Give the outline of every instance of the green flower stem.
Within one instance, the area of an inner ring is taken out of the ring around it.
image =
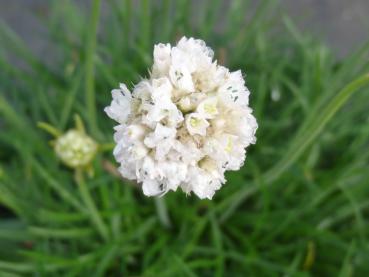
[[[108,229],[106,225],[102,219],[98,210],[96,207],[86,183],[84,180],[82,172],[80,170],[76,170],[76,174],[75,178],[83,201],[87,209],[92,222],[96,227],[99,233],[104,240],[107,241],[109,240],[109,234]]]
[[[62,199],[64,201],[72,206],[78,211],[82,213],[82,214],[86,212],[86,211],[84,206],[80,204],[79,199],[76,197],[67,189],[52,176],[38,161],[30,157],[30,161],[32,165],[39,175],[44,179],[45,183],[53,189]]]
[[[304,152],[312,143],[316,137],[320,134],[328,122],[336,113],[348,100],[354,93],[363,87],[369,85],[369,73],[366,73],[353,81],[340,90],[315,119],[313,119],[308,127],[298,136],[294,140],[284,156],[275,166],[268,170],[262,178],[262,183],[265,187],[269,186],[283,174]],[[254,184],[246,187],[225,200],[217,208],[222,212],[220,221],[223,222],[228,219],[231,214],[250,196],[257,192],[260,189]],[[226,205],[229,207],[225,209]]]
[[[115,143],[107,143],[103,144],[100,144],[99,149],[102,152],[109,152],[113,150],[115,146]]]
[[[47,123],[43,122],[38,122],[37,124],[37,128],[38,126],[39,128],[44,130],[56,138],[60,137],[61,136],[61,132],[58,129],[51,125]]]
[[[86,56],[85,63],[85,93],[87,109],[87,115],[92,133],[96,136],[99,133],[98,130],[96,114],[95,84],[94,71],[94,59],[96,51],[97,29],[99,19],[100,9],[100,4],[101,0],[94,0],[92,4],[91,19],[89,28],[87,28]]]
[[[155,197],[155,203],[157,212],[159,219],[163,226],[167,227],[165,228],[170,228],[171,226],[170,218],[169,217],[167,207],[163,197]]]

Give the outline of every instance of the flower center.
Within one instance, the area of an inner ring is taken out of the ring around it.
[[[231,138],[229,137],[228,136],[226,145],[225,150],[228,154],[229,153],[232,151],[233,146],[233,142]]]
[[[190,125],[195,128],[199,126],[201,123],[201,119],[196,118],[192,117],[190,120]]]

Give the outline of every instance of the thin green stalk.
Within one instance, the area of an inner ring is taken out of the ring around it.
[[[89,26],[86,30],[87,30],[86,55],[85,64],[85,93],[87,109],[87,115],[92,133],[95,135],[99,134],[98,130],[96,114],[95,84],[94,69],[94,59],[96,51],[97,31],[98,24],[100,11],[100,4],[101,0],[94,0],[92,4],[91,19]]]
[[[126,44],[125,42],[126,49],[129,49],[131,41],[132,31],[132,23],[131,23],[133,11],[132,6],[132,0],[125,0],[124,5],[125,9],[126,9],[125,13],[124,22],[124,28],[126,36]]]
[[[71,229],[61,228],[58,229],[54,228],[48,228],[36,226],[31,226],[28,228],[29,232],[35,236],[39,237],[50,238],[72,239],[77,239],[89,237],[93,234],[93,230],[89,228],[69,228]]]
[[[77,257],[67,259],[59,257],[48,255],[40,255],[40,252],[34,252],[23,250],[22,253],[29,257],[36,259],[46,261],[42,266],[42,270],[48,272],[52,272],[63,269],[70,269],[72,266],[79,265],[79,266],[84,265],[89,262],[96,261],[100,253],[96,252],[81,255]],[[7,270],[16,273],[22,274],[39,272],[40,268],[38,266],[35,262],[19,262],[13,261],[9,262],[5,261],[0,261],[0,270]]]
[[[21,275],[10,273],[11,272],[7,272],[0,270],[0,276],[7,277],[18,277]]]
[[[365,86],[369,85],[369,73],[366,73],[353,81],[347,85],[340,91],[336,95],[327,105],[324,110],[320,113],[301,136],[297,143],[292,146],[278,163],[266,173],[264,179],[265,183],[270,183],[274,181],[282,175],[303,153],[307,148],[321,132],[328,122],[356,91]]]
[[[150,13],[151,13],[150,9],[151,9],[150,5],[151,1],[147,0],[143,0],[142,2],[141,0],[140,16],[141,30],[140,28],[141,33],[140,37],[141,39],[140,44],[141,42],[141,48],[145,51],[147,51],[149,47],[151,32],[151,21],[150,23],[151,18]]]
[[[170,228],[171,226],[170,218],[169,217],[167,207],[163,197],[155,197],[155,203],[157,212],[159,219],[163,226],[167,227],[165,228]]]
[[[67,189],[56,179],[52,177],[46,169],[37,161],[33,159],[31,162],[32,165],[38,173],[46,182],[46,184],[50,186],[65,202],[70,204],[72,206],[77,210],[83,213],[85,212],[85,208],[81,205],[80,201]]]
[[[29,129],[29,125],[22,115],[11,106],[8,100],[4,98],[5,92],[4,93],[1,89],[0,94],[0,115],[9,123],[11,123],[13,129],[18,129],[23,131],[27,131],[28,137],[29,138],[34,135],[34,129],[30,128]]]
[[[224,276],[224,273],[225,261],[223,253],[224,253],[224,250],[222,238],[222,232],[219,227],[219,224],[216,219],[213,212],[209,216],[209,218],[211,225],[213,243],[215,248],[218,253],[217,252],[216,265],[216,269],[215,276]]]
[[[72,81],[72,85],[70,89],[68,91],[63,104],[63,108],[61,112],[59,124],[61,130],[65,129],[66,125],[71,113],[75,100],[77,93],[80,88],[81,80],[81,74],[77,73],[77,77]]]
[[[100,260],[96,267],[96,275],[94,276],[104,276],[109,266],[116,257],[120,249],[120,246],[116,244],[113,244],[110,248],[110,249],[106,251],[102,258]]]
[[[59,138],[57,137],[61,136],[61,132],[58,129],[51,125],[45,122],[38,122],[37,125],[37,127],[44,130],[56,138]]]
[[[327,105],[324,109],[298,137],[296,143],[292,143],[291,146],[282,159],[273,167],[267,171],[263,178],[263,185],[269,186],[283,174],[304,152],[321,132],[328,122],[356,91],[365,86],[369,85],[369,73],[366,73],[353,81],[347,85],[342,89],[336,95]],[[229,217],[247,198],[255,193],[259,188],[255,185],[250,185],[239,191],[227,199],[217,207],[222,213],[220,220],[220,222],[226,221]],[[224,210],[225,205],[229,205],[227,209]]]
[[[100,144],[99,146],[99,150],[102,152],[106,152],[104,151],[108,152],[112,151],[114,149],[115,145],[114,143],[106,143],[104,144]]]
[[[337,224],[345,220],[349,217],[354,215],[355,217],[355,213],[361,212],[369,208],[369,201],[360,204],[356,204],[356,206],[354,207],[350,206],[347,208],[343,208],[340,210],[338,210],[336,214],[325,218],[320,221],[317,225],[317,229],[322,229],[320,230],[328,229]]]
[[[83,176],[82,172],[81,172],[77,170],[75,179],[77,184],[83,201],[86,207],[91,218],[92,223],[95,224],[96,227],[99,233],[104,240],[107,241],[109,240],[109,232],[107,226],[104,222],[94,202]]]

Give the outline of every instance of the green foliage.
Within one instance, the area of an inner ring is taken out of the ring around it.
[[[305,34],[300,33],[273,1],[262,1],[256,9],[246,1],[233,0],[225,10],[221,1],[132,1],[128,0],[92,1],[90,12],[85,12],[72,1],[50,1],[51,14],[44,20],[50,29],[50,37],[60,55],[51,57],[51,62],[34,56],[21,39],[2,23],[0,31],[0,88],[0,201],[1,207],[0,232],[0,276],[300,276],[367,276],[369,272],[369,181],[369,88],[368,44],[339,62],[330,50]],[[73,127],[73,114],[80,114],[87,127],[87,132],[104,146],[112,143],[113,123],[102,111],[110,101],[110,90],[122,82],[132,84],[148,73],[153,43],[174,41],[182,35],[202,38],[214,49],[218,59],[232,69],[240,68],[247,73],[247,84],[251,92],[251,104],[258,120],[257,145],[250,147],[244,169],[227,175],[228,182],[215,196],[214,201],[202,200],[176,192],[159,199],[145,197],[137,186],[116,176],[115,163],[110,151],[100,153],[93,163],[94,174],[91,178],[67,168],[59,163],[49,143],[51,136],[37,127],[37,122],[47,122],[64,131]],[[280,97],[277,102],[272,99],[272,93]],[[105,14],[99,16],[101,3]]]

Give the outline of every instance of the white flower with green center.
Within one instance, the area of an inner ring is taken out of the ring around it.
[[[186,193],[195,193],[198,197],[211,199],[216,191],[225,183],[224,173],[228,170],[237,170],[243,165],[247,147],[256,141],[255,135],[257,123],[249,106],[249,93],[241,71],[231,72],[213,60],[213,51],[201,40],[183,37],[176,46],[164,44],[155,45],[153,56],[154,61],[149,78],[141,80],[130,92],[125,85],[121,85],[120,89],[111,91],[113,99],[109,107],[105,108],[106,113],[119,124],[115,129],[114,137],[116,144],[114,155],[120,165],[119,170],[123,177],[136,180],[141,183],[144,194],[149,196],[162,195],[171,190],[175,191],[179,187]]]
[[[197,112],[203,116],[203,117],[208,119],[215,118],[218,113],[217,104],[218,100],[217,97],[210,97],[208,98],[207,98],[200,103],[197,108]]]
[[[200,114],[198,113],[191,113],[186,116],[186,127],[190,135],[198,135],[205,136],[206,134],[206,130],[209,125],[208,121]]]

